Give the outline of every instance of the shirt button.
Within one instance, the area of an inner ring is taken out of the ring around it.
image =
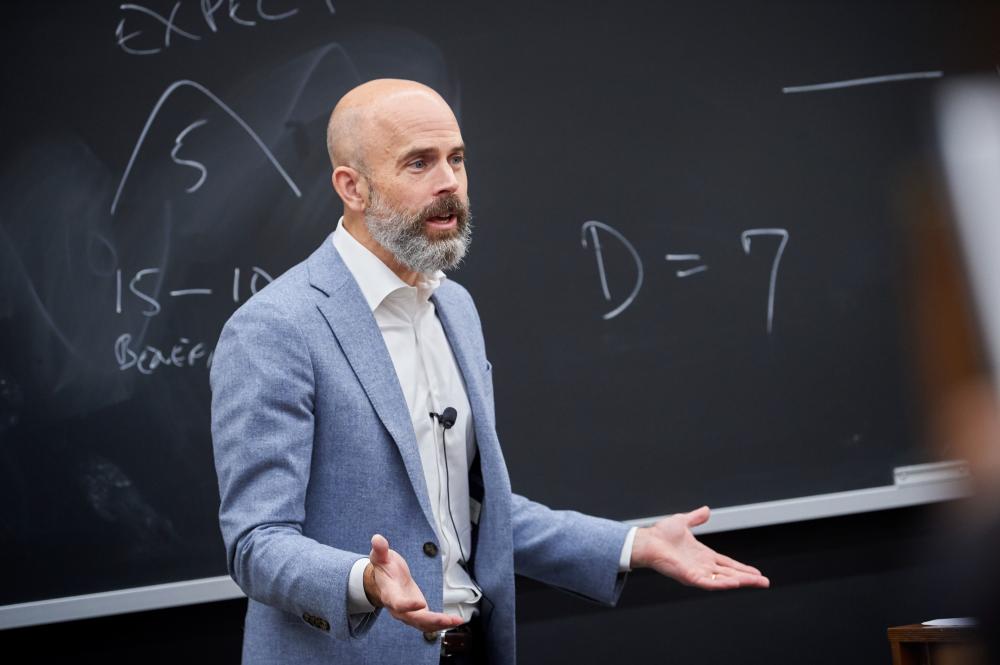
[[[423,638],[428,642],[436,642],[440,634],[436,632],[423,632]]]
[[[436,544],[432,542],[426,542],[423,546],[423,550],[425,554],[429,557],[435,557],[438,553],[438,548]]]

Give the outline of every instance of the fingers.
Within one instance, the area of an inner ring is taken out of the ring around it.
[[[707,505],[701,507],[688,513],[684,514],[688,527],[695,527],[707,522],[710,516],[710,510]]]
[[[424,596],[410,575],[405,562],[397,553],[390,554],[389,544],[386,538],[376,533],[371,540],[372,549],[369,558],[376,570],[386,569],[376,574],[381,602],[393,617],[424,632],[434,632],[455,627],[464,623],[459,617],[429,610]]]
[[[753,574],[735,570],[722,568],[720,574],[736,581],[740,587],[746,587],[769,588],[769,580],[765,577],[759,574]]]
[[[734,589],[739,588],[740,584],[738,579],[720,572],[707,574],[695,581],[693,586],[712,591]]]
[[[720,567],[716,571],[697,580],[694,585],[707,590],[722,590],[740,588],[769,588],[769,580],[764,575],[748,573],[730,568]]]
[[[725,555],[717,554],[717,560],[720,565],[732,568],[742,572],[750,573],[756,575],[761,575],[761,571],[752,566],[747,565],[733,559]]]
[[[757,568],[742,563],[722,554],[716,554],[719,567],[719,573],[734,577],[740,581],[740,586],[746,587],[769,588],[769,579],[762,574]]]
[[[388,542],[381,534],[375,534],[371,540],[372,548],[370,556],[370,561],[375,565],[386,565],[389,561],[389,547]]]
[[[394,617],[415,628],[424,632],[433,632],[450,629],[462,624],[463,620],[459,617],[443,613],[434,612],[427,609],[423,609],[413,612],[398,614],[393,614]]]

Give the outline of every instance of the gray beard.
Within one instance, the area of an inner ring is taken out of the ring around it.
[[[451,237],[431,239],[424,231],[425,210],[409,212],[392,207],[372,188],[370,203],[365,212],[365,222],[371,237],[394,256],[396,260],[410,270],[429,275],[439,270],[445,271],[456,268],[464,258],[471,242],[471,215],[458,213],[457,233]]]

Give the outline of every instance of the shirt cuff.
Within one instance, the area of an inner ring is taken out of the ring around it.
[[[632,527],[628,532],[625,539],[620,556],[618,572],[628,572],[632,569],[630,564],[631,560],[634,540],[638,527]]]
[[[370,561],[367,557],[356,561],[352,567],[349,575],[348,592],[348,613],[353,614],[366,614],[374,611],[375,607],[369,602],[364,588],[364,572]]]

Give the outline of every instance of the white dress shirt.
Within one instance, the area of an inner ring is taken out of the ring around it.
[[[332,238],[334,246],[357,282],[376,320],[391,358],[410,413],[433,513],[443,569],[443,610],[467,621],[476,613],[481,594],[468,574],[458,563],[470,554],[471,536],[468,472],[476,452],[474,428],[464,382],[430,297],[446,276],[440,271],[432,275],[423,275],[416,286],[409,286],[344,228],[342,217]],[[355,563],[350,573],[348,606],[351,613],[366,613],[374,610],[364,591],[363,574],[369,560],[363,557]],[[430,412],[440,413],[449,406],[457,411],[456,423],[445,433],[446,441],[442,444],[442,427],[429,416]],[[621,553],[619,571],[628,571],[635,530],[629,531]]]

